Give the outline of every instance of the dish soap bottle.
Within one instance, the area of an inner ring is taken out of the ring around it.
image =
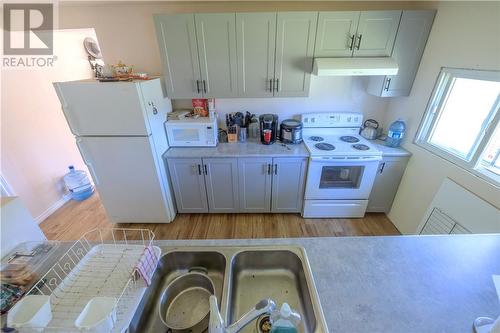
[[[271,314],[271,319],[272,327],[270,333],[298,333],[297,327],[302,317],[297,313],[293,311],[290,307],[288,303],[283,303],[279,310],[274,310]]]

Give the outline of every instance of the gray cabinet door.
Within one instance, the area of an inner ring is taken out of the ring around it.
[[[409,96],[411,91],[412,87],[431,29],[435,14],[435,10],[412,10],[403,12],[392,55],[397,61],[399,68],[397,75],[380,77],[371,77],[368,85],[368,92],[375,95],[383,97]]]
[[[277,17],[276,56],[275,67],[275,91],[274,96],[284,97],[303,96],[309,96],[310,79],[313,63],[313,55],[318,12],[278,12]]]
[[[236,158],[203,158],[203,164],[208,202],[210,212],[219,213],[237,212],[239,210],[238,191],[238,164]]]
[[[409,157],[384,157],[380,164],[370,196],[367,209],[368,212],[383,212],[388,213],[390,210],[401,180],[403,176]]]
[[[401,10],[396,10],[394,11],[363,11],[360,16],[354,50],[354,56],[358,57],[381,56],[390,56],[392,52],[401,16]]]
[[[206,191],[201,159],[168,159],[167,161],[174,191],[177,208],[180,213],[203,213],[208,212],[208,208]]]
[[[318,25],[315,46],[314,57],[349,57],[352,55],[353,51],[357,28],[360,15],[360,11],[342,11],[338,12],[320,12],[318,18]]]
[[[239,97],[273,97],[272,84],[272,79],[274,79],[276,31],[276,13],[236,13],[236,35],[238,66],[237,74],[238,80]]]
[[[215,97],[219,98],[230,97],[237,97],[238,92],[237,85],[237,74],[235,13],[213,13],[208,14],[195,14],[196,31],[201,70],[202,88],[205,97]]]
[[[239,182],[239,190],[240,212],[270,212],[271,198],[271,174],[272,158],[238,158]]]
[[[194,14],[176,14],[174,15],[155,15],[154,17],[162,64],[163,72],[167,93],[169,98],[192,98],[203,97],[200,88],[199,90],[201,80],[195,29]]]
[[[272,208],[272,212],[280,213],[285,212],[301,212],[303,204],[305,179],[307,168],[307,158],[274,158],[273,161]]]

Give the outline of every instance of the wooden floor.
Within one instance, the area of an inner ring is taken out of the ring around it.
[[[370,213],[361,219],[304,219],[298,214],[178,214],[175,220],[169,224],[112,224],[108,220],[98,195],[94,193],[92,197],[82,202],[71,201],[67,203],[44,221],[40,225],[49,240],[76,240],[85,232],[100,227],[121,227],[148,228],[154,231],[157,239],[197,239],[262,238],[308,237],[345,236],[399,235],[400,233],[384,214]]]

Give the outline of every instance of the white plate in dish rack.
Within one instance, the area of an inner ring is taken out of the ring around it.
[[[74,325],[76,319],[89,301],[95,297],[114,297],[118,299],[116,306],[117,319],[112,332],[125,332],[141,300],[146,288],[145,280],[135,276],[137,264],[146,251],[147,246],[130,244],[100,244],[92,247],[62,280],[52,292],[50,296],[51,300],[53,318],[43,332],[79,332]],[[153,246],[154,254],[158,260],[161,253],[161,248]],[[45,284],[50,284],[50,276],[46,276]],[[52,273],[57,275],[57,267],[53,267]],[[65,263],[61,261],[59,268],[63,268]]]

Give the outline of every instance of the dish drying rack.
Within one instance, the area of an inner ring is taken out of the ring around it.
[[[75,326],[75,322],[91,299],[98,297],[112,297],[116,299],[112,317],[114,322],[112,332],[125,332],[129,325],[146,288],[150,283],[161,253],[161,249],[153,245],[154,233],[147,229],[135,229],[111,228],[109,229],[95,229],[86,233],[69,248],[64,254],[32,288],[26,295],[45,295],[50,296],[50,304],[52,312],[52,318],[46,327],[37,327],[37,331],[44,332],[79,332],[83,330]]]

